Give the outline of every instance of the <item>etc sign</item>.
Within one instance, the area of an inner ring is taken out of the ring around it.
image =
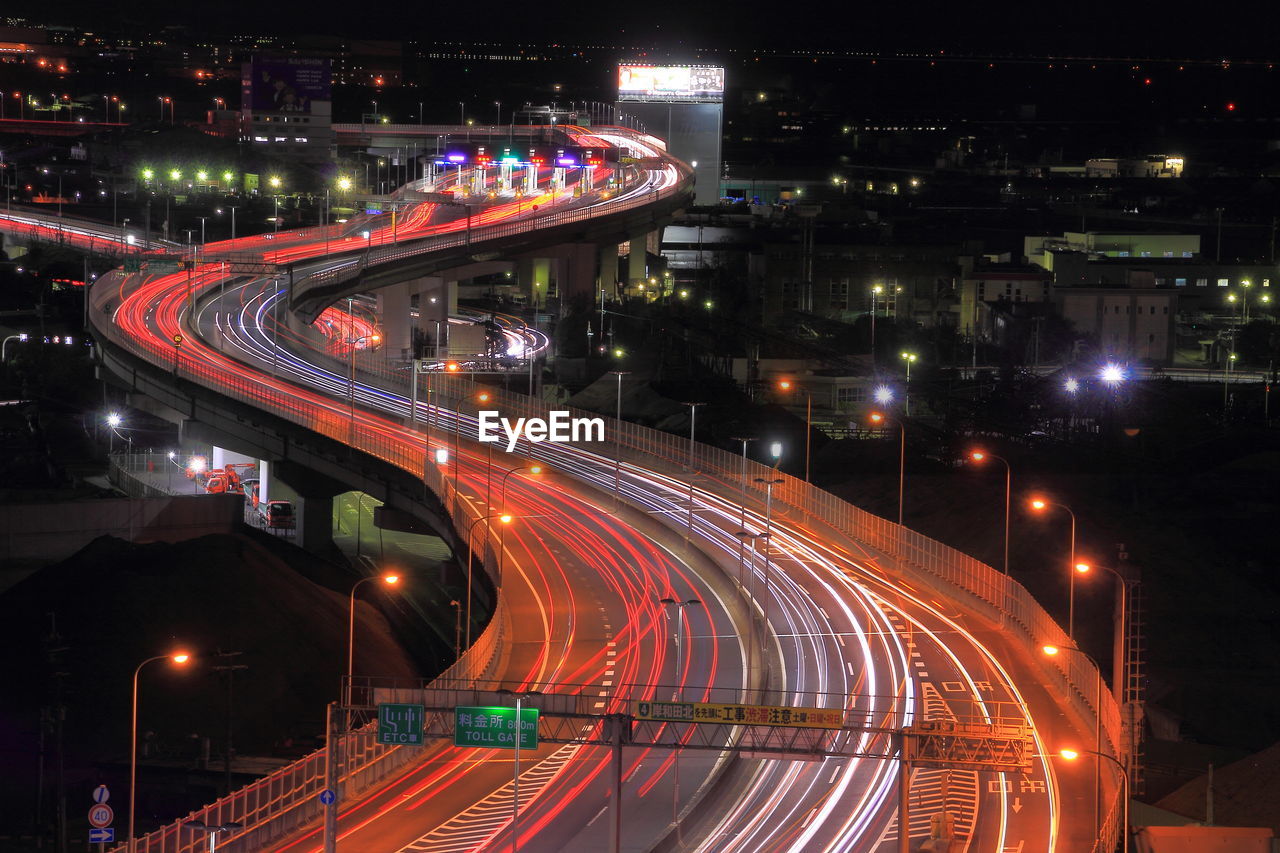
[[[549,418],[516,418],[514,422],[495,411],[479,411],[478,431],[480,442],[497,443],[506,438],[506,452],[513,452],[519,440],[523,438],[532,443],[548,441],[553,443],[584,442],[600,442],[604,440],[604,418],[571,417],[568,411],[552,411]]]

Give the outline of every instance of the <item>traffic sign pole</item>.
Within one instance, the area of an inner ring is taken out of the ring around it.
[[[327,707],[326,722],[325,779],[326,790],[336,793],[338,789],[338,735],[335,729],[335,723],[338,718],[336,703],[330,702]],[[323,853],[336,853],[337,821],[337,796],[325,804],[323,826]]]

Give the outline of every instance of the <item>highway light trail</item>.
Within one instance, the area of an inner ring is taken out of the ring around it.
[[[576,684],[605,711],[628,710],[630,700],[653,697],[843,708],[878,730],[843,732],[857,754],[812,761],[748,758],[737,764],[735,803],[716,814],[687,816],[683,839],[690,850],[887,852],[894,848],[898,762],[871,757],[894,753],[887,731],[911,724],[919,714],[994,719],[998,708],[1027,708],[998,656],[945,605],[932,601],[847,538],[777,503],[768,523],[756,495],[740,506],[737,484],[695,472],[671,473],[621,461],[619,485],[626,506],[613,510],[614,469],[610,449],[524,443],[511,455],[476,443],[476,418],[420,399],[418,422],[411,425],[403,378],[373,370],[361,359],[378,327],[360,300],[332,305],[307,335],[275,323],[281,295],[270,278],[236,276],[211,261],[192,270],[190,299],[186,274],[125,277],[113,322],[158,365],[217,388],[227,388],[329,436],[418,472],[433,446],[454,449],[444,475],[446,500],[456,491],[469,519],[495,512],[493,477],[535,457],[551,469],[538,480],[516,476],[507,484],[505,508],[518,519],[500,532],[483,528],[474,541],[500,541],[501,589],[515,630],[504,646],[503,682],[517,691],[552,684]],[[510,782],[509,764],[489,752],[436,743],[412,767],[341,811],[342,844],[364,851],[444,849],[444,836],[467,839],[460,849],[483,851],[509,843],[509,809],[494,809]],[[542,748],[530,757],[520,817],[522,850],[603,849],[607,748]],[[989,851],[1021,842],[1024,853],[1054,850],[1057,827],[1053,770],[1041,758],[1027,777],[1043,796],[1014,807],[1004,774],[974,772],[961,802],[941,804],[965,816],[967,850]],[[685,778],[677,811],[722,764],[716,755],[633,748],[627,752],[624,827],[656,843],[670,825],[677,760]],[[340,270],[353,262],[349,257],[327,258],[337,243],[330,234],[310,240],[301,230],[263,249],[264,256],[305,262],[305,270]],[[395,223],[396,240],[459,232],[466,220],[427,204]],[[546,347],[545,335],[499,316],[508,352]],[[678,612],[686,644],[677,661],[663,598],[695,597],[705,605]],[[545,195],[497,204],[472,220],[490,223],[527,215]],[[668,166],[614,197],[641,198],[680,179]],[[272,849],[297,853],[320,849],[313,831]],[[738,532],[757,534],[770,525],[772,538],[747,546]],[[693,552],[679,544],[691,516]],[[375,241],[389,240],[389,225],[369,231]],[[588,196],[571,202],[588,208],[599,202]],[[339,252],[360,241],[347,233]]]

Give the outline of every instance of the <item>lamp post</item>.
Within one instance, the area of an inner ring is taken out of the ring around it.
[[[1074,641],[1074,610],[1076,562],[1075,558],[1077,521],[1073,511],[1066,505],[1058,502],[1050,501],[1042,497],[1035,497],[1029,503],[1030,507],[1037,512],[1042,512],[1051,507],[1056,507],[1066,512],[1070,518],[1070,548],[1068,568],[1068,573],[1070,578],[1069,595],[1068,637]]]
[[[1122,816],[1120,830],[1122,834],[1121,841],[1121,853],[1128,853],[1130,846],[1129,817],[1130,779],[1128,771],[1120,761],[1111,755],[1095,750],[1083,750],[1063,749],[1059,751],[1058,756],[1069,761],[1074,761],[1082,754],[1093,755],[1101,759],[1105,759],[1115,764],[1121,775],[1122,781]]]
[[[669,615],[672,608],[676,609],[675,655],[676,681],[673,685],[672,700],[677,701],[681,691],[680,677],[682,664],[682,640],[685,608],[692,606],[702,606],[702,601],[696,598],[682,600],[666,597],[659,600]],[[674,754],[673,766],[674,776],[672,815],[678,841],[682,843],[679,816],[679,749]]]
[[[24,333],[20,333],[15,335],[6,336],[0,344],[0,363],[7,361],[7,346],[10,341],[26,342],[29,338],[28,334]]]
[[[378,580],[389,586],[393,586],[399,583],[400,577],[395,574],[369,576],[357,581],[351,588],[349,598],[349,607],[346,692],[344,699],[345,704],[351,705],[353,668],[354,664],[354,643],[355,599],[356,592],[362,584]]]
[[[109,428],[109,456],[113,454],[114,448],[114,439],[117,429],[122,423],[122,418],[118,413],[112,412],[107,415],[106,422]]]
[[[1225,362],[1223,388],[1223,401],[1224,417],[1229,404],[1229,395],[1228,391],[1231,378],[1232,369],[1237,358],[1237,354],[1233,351],[1228,354]],[[1232,346],[1234,350],[1234,334],[1232,340]]]
[[[178,665],[186,664],[192,658],[188,652],[179,651],[175,653],[150,657],[142,661],[135,670],[132,682],[130,769],[127,839],[129,853],[136,851],[136,841],[134,836],[135,820],[137,762],[137,746],[138,688],[140,672],[149,663],[167,659]]]
[[[755,478],[755,483],[766,485],[766,510],[765,527],[763,533],[759,534],[764,541],[764,590],[765,594],[764,611],[764,620],[766,632],[769,620],[770,610],[771,581],[770,576],[771,524],[772,492],[774,486],[784,482],[782,478]]]
[[[537,464],[519,466],[508,470],[503,475],[500,482],[500,502],[499,507],[500,513],[505,513],[505,493],[507,482],[510,476],[521,471],[526,471],[533,475],[540,475],[543,471],[542,466]]]
[[[479,522],[487,522],[494,518],[498,518],[504,525],[510,524],[514,517],[509,514],[501,513],[483,515],[471,521],[468,526],[465,541],[468,557],[467,564],[466,601],[465,605],[466,615],[466,626],[465,630],[466,648],[470,648],[471,622],[472,582],[473,550],[471,546],[472,533]],[[489,531],[489,525],[486,524],[486,538]],[[501,574],[501,554],[499,568],[499,577]]]
[[[876,364],[875,333],[878,297],[884,290],[883,284],[874,284],[871,289],[871,318],[870,331],[871,357],[873,372]]]
[[[694,598],[679,600],[669,597],[664,597],[658,602],[668,609],[668,617],[670,613],[670,608],[676,608],[676,621],[675,644],[676,658],[675,662],[677,682],[673,684],[672,701],[678,700],[681,688],[679,681],[683,661],[681,656],[684,615],[684,608],[691,606],[700,606],[704,603],[700,599]]]
[[[621,413],[622,378],[631,372],[617,370],[612,372],[617,378],[615,429],[615,499],[620,499],[620,461],[621,427],[622,422]]]
[[[997,456],[993,453],[989,453],[985,451],[973,451],[969,453],[969,458],[976,462],[981,462],[988,459],[997,459],[1005,463],[1005,575],[1009,574],[1009,504],[1014,486],[1014,471],[1004,456]]]
[[[502,695],[512,696],[515,701],[515,726],[512,813],[512,853],[518,851],[519,784],[520,776],[520,761],[521,743],[523,734],[522,717],[522,700],[542,695],[540,691],[514,691],[506,689],[500,689],[495,692]]]
[[[1100,668],[1097,661],[1090,655],[1081,649],[1074,647],[1068,647],[1064,648],[1052,645],[1045,645],[1040,648],[1046,656],[1052,658],[1065,651],[1080,655],[1087,659],[1094,668],[1095,680],[1095,702],[1094,706],[1095,720],[1095,748],[1101,751],[1102,747],[1101,722],[1101,697],[1104,689]],[[1094,814],[1095,836],[1100,834],[1100,815],[1098,807],[1098,800],[1100,784],[1099,774],[1095,771],[1094,788]]]
[[[806,427],[805,442],[805,482],[810,482],[810,457],[812,422],[811,418],[812,412],[812,396],[809,390],[805,388],[806,408],[806,416],[805,423]],[[789,392],[793,390],[798,390],[796,385],[793,381],[785,379],[778,383],[779,389],[785,392]]]
[[[901,353],[901,357],[904,361],[906,366],[906,377],[904,389],[904,411],[906,416],[910,417],[910,380],[911,366],[918,358],[917,354],[905,351]]]
[[[900,434],[899,470],[898,487],[898,511],[897,522],[900,528],[903,524],[904,513],[905,459],[905,424],[899,419],[889,417],[879,412],[873,412],[868,416],[872,423],[878,425],[888,422],[893,422],[898,426]]]
[[[1116,570],[1105,566],[1080,562],[1075,564],[1075,571],[1084,575],[1094,569],[1100,569],[1110,573],[1116,580],[1116,598],[1113,616],[1113,669],[1112,688],[1113,696],[1118,705],[1123,707],[1125,696],[1123,673],[1127,648],[1127,616],[1129,579]]]
[[[754,566],[756,551],[756,542],[764,537],[764,533],[755,533],[741,528],[733,534],[740,540],[739,554],[740,581],[751,605],[749,612],[749,623],[747,643],[747,655],[746,670],[748,682],[753,669],[755,641],[755,625],[754,606],[756,602],[754,576]],[[751,544],[750,576],[749,580],[743,577],[745,573],[745,547],[749,540]]]
[[[706,404],[698,402],[686,402],[683,404],[689,406],[691,415],[689,441],[687,457],[688,481],[688,514],[685,541],[687,547],[692,534],[694,523],[694,463],[696,420],[696,411],[698,407]]]
[[[236,822],[229,822],[218,825],[209,825],[202,821],[186,821],[182,825],[197,832],[202,831],[208,833],[208,853],[216,853],[216,836],[222,832],[231,832],[243,828],[243,824]]]

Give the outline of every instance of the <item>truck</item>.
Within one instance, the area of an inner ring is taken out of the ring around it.
[[[214,469],[209,472],[205,484],[205,493],[216,494],[228,493],[237,494],[244,494],[244,489],[242,475],[251,475],[256,469],[256,463],[230,463],[219,469]]]
[[[259,508],[264,527],[278,529],[291,529],[295,527],[296,521],[292,504],[288,501],[282,500],[270,500],[261,504]]]

